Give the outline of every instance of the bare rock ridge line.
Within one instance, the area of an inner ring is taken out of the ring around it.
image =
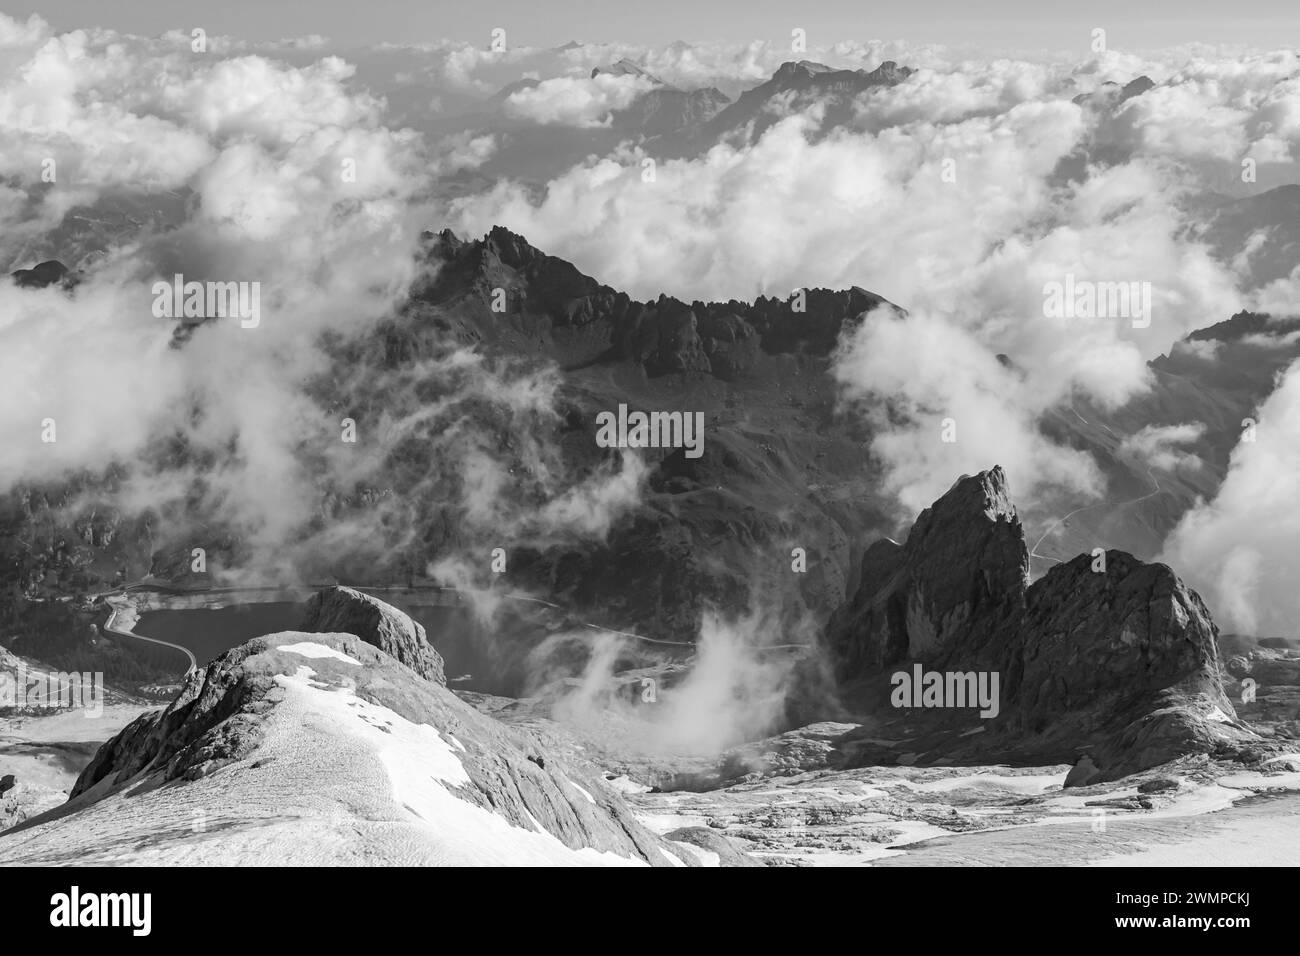
[[[287,681],[303,682],[303,665],[309,666],[307,694],[350,694],[414,724],[433,728],[465,773],[459,784],[433,783],[483,814],[493,815],[522,830],[552,836],[570,850],[593,850],[652,865],[694,865],[699,861],[680,842],[700,843],[688,833],[679,842],[660,838],[639,824],[619,794],[609,789],[587,765],[545,751],[545,745],[529,731],[506,726],[470,706],[445,687],[417,625],[395,608],[348,588],[333,588],[321,593],[307,614],[306,625],[319,628],[346,622],[362,633],[288,632],[256,638],[228,652],[189,676],[169,707],[142,715],[102,746],[77,780],[67,805],[27,822],[23,827],[58,826],[61,819],[121,794],[145,793],[168,782],[192,783],[222,772],[244,775],[259,772],[258,752],[279,729],[271,716],[287,694]],[[445,821],[427,821],[408,806],[402,821],[418,829],[426,822],[457,854],[476,852]],[[751,865],[733,850],[729,851],[735,865]]]
[[[1261,739],[1238,720],[1223,688],[1216,640],[1218,631],[1200,597],[1163,564],[1147,564],[1122,551],[1107,551],[1103,570],[1088,553],[1058,565],[1030,586],[1023,528],[1010,501],[1004,472],[998,468],[963,478],[919,517],[904,545],[880,540],[867,549],[857,591],[831,618],[826,632],[835,671],[850,704],[883,713],[880,675],[919,663],[938,671],[988,671],[1000,674],[1000,714],[976,725],[984,732],[971,737],[971,720],[949,713],[921,715],[913,731],[924,744],[921,761],[1006,753],[1023,760],[1070,761],[1086,751],[1096,766],[1095,781],[1113,780],[1190,753],[1226,754],[1248,750]]]
[[[543,253],[506,228],[496,225],[482,240],[463,241],[448,229],[424,234],[428,260],[439,266],[431,279],[413,288],[413,300],[425,304],[472,303],[486,311],[495,287],[506,291],[507,309],[503,315],[490,312],[476,323],[469,314],[445,318],[465,344],[485,343],[502,333],[501,320],[527,316],[530,330],[541,336],[560,364],[572,368],[618,358],[640,363],[650,377],[698,371],[730,382],[754,367],[760,353],[779,354],[805,349],[821,356],[831,353],[845,324],[859,322],[864,314],[881,305],[905,312],[880,296],[857,287],[841,291],[806,289],[804,311],[796,311],[789,299],[760,296],[751,303],[737,301],[685,303],[663,294],[651,302],[640,302],[585,275],[567,261]],[[389,357],[399,357],[406,342],[391,342]]]

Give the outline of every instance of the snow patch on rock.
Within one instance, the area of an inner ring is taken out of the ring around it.
[[[338,650],[315,642],[301,642],[293,644],[284,644],[279,646],[278,650],[301,655],[310,658],[332,658],[352,665],[361,666],[357,660]]]

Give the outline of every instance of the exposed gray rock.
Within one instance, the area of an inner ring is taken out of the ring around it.
[[[446,683],[443,659],[427,640],[424,628],[398,609],[378,599],[347,587],[336,586],[320,591],[308,601],[300,629],[309,632],[330,632],[354,634],[368,643],[385,651],[426,679],[442,684]]]
[[[997,467],[979,475],[962,477],[933,506],[920,514],[904,546],[885,538],[872,544],[864,555],[858,590],[847,604],[835,612],[828,627],[828,639],[837,656],[840,677],[853,677],[864,668],[878,667],[905,659],[935,659],[959,640],[966,651],[982,645],[1022,611],[1028,579],[1028,560],[1022,527],[1008,496],[1005,474]]]
[[[1193,753],[1224,753],[1258,741],[1257,735],[1239,721],[1223,689],[1214,625],[1202,600],[1165,565],[1145,563],[1122,551],[1106,551],[1104,569],[1089,553],[1057,566],[1030,587],[1023,530],[1011,504],[1000,467],[963,479],[919,517],[905,544],[878,542],[866,551],[859,591],[831,618],[827,634],[840,680],[868,711],[886,711],[881,673],[918,662],[935,671],[988,671],[1000,675],[999,716],[977,724],[980,735],[952,734],[963,717],[949,710],[918,713],[904,732],[915,735],[913,751],[923,757],[1030,759],[1058,762],[1085,749],[1090,756],[1071,772],[1066,786],[1111,780]],[[880,759],[863,751],[854,760]]]
[[[49,260],[40,263],[29,269],[21,269],[11,273],[11,279],[19,286],[25,288],[44,288],[59,283],[68,286],[75,283],[75,278],[68,268],[58,261],[54,260]]]
[[[259,743],[262,725],[260,718],[271,705],[265,698],[274,685],[272,674],[243,668],[244,660],[266,649],[259,639],[235,648],[188,676],[176,698],[165,709],[142,714],[102,746],[78,778],[69,796],[76,798],[107,778],[117,784],[145,772],[160,772],[164,780],[183,778],[193,779],[245,756]]]
[[[259,747],[268,733],[269,718],[285,694],[282,681],[310,663],[312,686],[322,693],[348,693],[417,724],[429,725],[456,747],[456,757],[471,781],[453,788],[455,797],[505,819],[513,826],[534,833],[540,827],[572,849],[591,848],[641,860],[657,866],[672,865],[663,852],[673,848],[638,823],[617,792],[611,791],[585,765],[545,752],[542,739],[479,713],[443,686],[421,679],[391,656],[350,634],[288,632],[255,639],[233,650],[190,676],[177,700],[165,710],[144,715],[103,746],[75,784],[70,803],[55,813],[76,812],[125,788],[148,789],[169,781],[193,781],[230,768],[257,768]],[[313,653],[306,660],[300,651],[284,647],[307,641],[336,651],[352,660]]]
[[[760,867],[765,865],[739,848],[736,843],[716,831],[706,826],[680,828],[664,834],[664,838],[670,841],[690,844],[718,856],[720,867]]]
[[[1087,786],[1097,778],[1099,774],[1098,768],[1090,756],[1084,754],[1067,775],[1063,785],[1065,787]]]
[[[1202,600],[1164,564],[1146,564],[1120,551],[1107,551],[1105,571],[1092,571],[1093,557],[1085,554],[1056,567],[1028,590],[1028,608],[1007,658],[1010,727],[1032,736],[1037,747],[1089,745],[1105,780],[1157,765],[1186,753],[1214,752],[1234,739],[1254,736],[1240,724],[1223,688],[1215,638],[1218,633]]]

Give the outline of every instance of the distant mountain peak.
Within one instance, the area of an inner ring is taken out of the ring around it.
[[[592,79],[599,75],[628,76],[645,78],[658,86],[673,88],[655,75],[651,74],[629,59],[625,57],[612,64],[593,68],[590,75]]]
[[[1240,311],[1228,319],[1204,328],[1193,331],[1186,336],[1187,341],[1208,341],[1229,342],[1238,341],[1252,335],[1271,335],[1278,336],[1290,334],[1300,330],[1300,319],[1290,318],[1276,318],[1267,314]]]
[[[785,61],[774,74],[774,78],[800,74],[811,76],[821,73],[832,72],[834,68],[814,61],[803,60],[799,61]]]
[[[12,273],[11,278],[19,287],[28,288],[45,288],[51,285],[60,284],[67,286],[74,284],[76,280],[74,274],[58,260],[46,260],[29,269],[21,269]]]
[[[1123,99],[1142,94],[1155,86],[1154,81],[1149,77],[1145,75],[1141,75],[1131,81],[1122,88],[1121,94]]]
[[[902,82],[915,71],[907,67],[899,67],[895,61],[884,61],[875,70],[837,68],[813,61],[804,60],[784,62],[768,81],[742,94],[733,108],[723,111],[722,117],[736,109],[748,110],[776,95],[790,91],[807,91],[818,93],[853,96],[879,86],[891,86]]]
[[[1074,97],[1072,101],[1077,105],[1092,104],[1103,104],[1113,107],[1121,104],[1152,89],[1157,84],[1147,75],[1140,75],[1123,85],[1113,80],[1105,81],[1090,93],[1083,93]]]

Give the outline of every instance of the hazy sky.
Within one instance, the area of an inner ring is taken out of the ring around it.
[[[511,45],[554,45],[573,39],[658,44],[675,40],[784,41],[794,26],[807,29],[810,48],[846,40],[903,39],[916,43],[973,44],[986,50],[1086,48],[1091,28],[1105,27],[1111,49],[1161,47],[1193,41],[1253,45],[1271,48],[1300,45],[1300,5],[1293,0],[1156,0],[1095,0],[1089,3],[1047,3],[1042,0],[936,0],[885,4],[848,0],[795,3],[785,0],[656,0],[652,3],[569,0],[432,0],[376,0],[310,3],[294,0],[2,0],[0,9],[11,15],[39,14],[59,29],[101,25],[148,36],[179,28],[205,27],[206,31],[257,40],[320,33],[341,43],[416,42],[443,38],[486,41],[493,26],[506,28]]]

